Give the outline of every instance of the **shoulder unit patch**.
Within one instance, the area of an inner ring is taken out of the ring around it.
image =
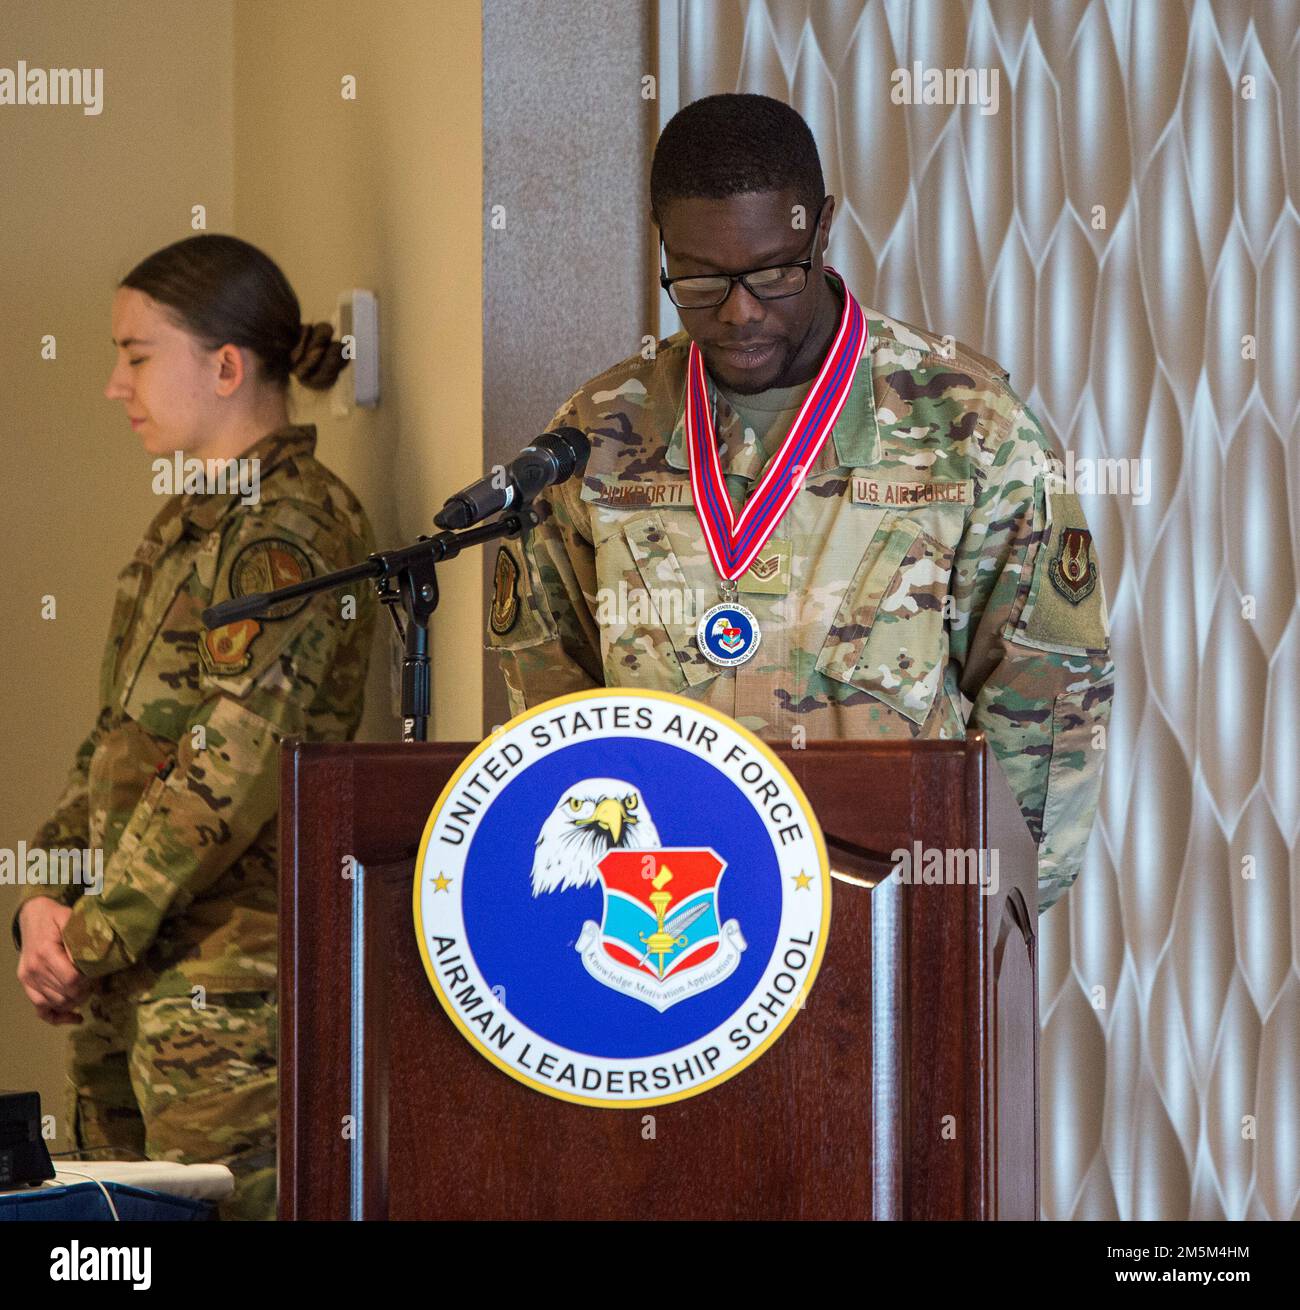
[[[1056,589],[1071,605],[1078,605],[1094,590],[1097,578],[1097,564],[1091,557],[1091,532],[1081,527],[1065,527],[1059,532],[1056,551],[1049,564],[1049,578]]]
[[[514,627],[519,615],[518,567],[510,554],[503,545],[498,551],[495,567],[494,592],[489,621],[492,632],[499,636],[505,636]]]
[[[212,672],[220,676],[226,676],[240,673],[248,668],[252,657],[251,647],[254,639],[261,631],[261,624],[252,618],[233,622],[211,630],[205,630],[200,645],[200,651],[206,664]]]

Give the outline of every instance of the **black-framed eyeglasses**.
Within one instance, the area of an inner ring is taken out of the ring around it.
[[[814,260],[815,245],[820,227],[820,218],[828,197],[824,197],[818,209],[813,227],[812,245],[806,258],[783,265],[748,270],[738,274],[693,275],[669,277],[666,272],[664,243],[660,234],[661,273],[659,282],[678,308],[697,309],[716,307],[727,300],[737,281],[758,300],[775,300],[796,295],[803,291]]]

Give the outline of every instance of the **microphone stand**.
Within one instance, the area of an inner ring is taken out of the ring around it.
[[[402,741],[425,742],[430,708],[430,672],[428,622],[439,601],[436,564],[456,557],[465,549],[498,538],[523,538],[539,519],[527,501],[494,521],[459,531],[442,530],[432,537],[420,536],[414,544],[390,551],[372,553],[364,563],[271,591],[233,598],[203,610],[202,621],[210,630],[241,619],[258,617],[280,603],[340,587],[362,579],[373,579],[379,601],[386,606],[404,646],[402,681]],[[405,627],[396,610],[400,604],[406,611]]]

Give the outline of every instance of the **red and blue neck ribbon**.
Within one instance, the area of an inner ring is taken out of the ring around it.
[[[826,266],[843,291],[844,302],[838,329],[818,374],[785,439],[742,509],[739,520],[734,518],[721,467],[702,354],[693,341],[688,354],[685,429],[694,503],[714,566],[721,577],[732,581],[744,573],[769,539],[801,486],[847,400],[868,335],[864,312],[838,273]]]

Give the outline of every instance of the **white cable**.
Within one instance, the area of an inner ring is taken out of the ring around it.
[[[111,1196],[102,1180],[75,1170],[71,1170],[56,1165],[56,1177],[52,1185],[57,1185],[61,1175],[65,1173],[74,1176],[83,1178],[96,1183],[103,1195],[115,1222],[122,1222]]]

